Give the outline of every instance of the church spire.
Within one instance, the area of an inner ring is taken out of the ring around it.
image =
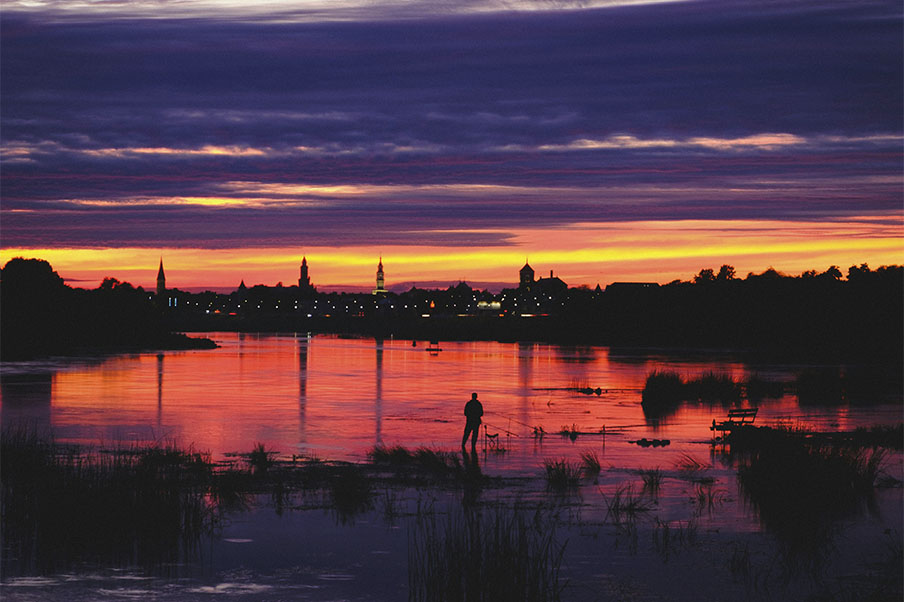
[[[373,291],[374,295],[389,293],[385,288],[384,271],[382,261],[382,255],[380,255],[378,266],[376,274],[376,287]]]
[[[165,279],[164,266],[163,268],[162,256],[160,259],[157,277],[157,284],[156,291],[159,298],[161,298],[165,292],[166,288]]]
[[[304,255],[300,268],[300,274],[298,284],[299,292],[302,297],[310,297],[315,291],[310,279],[309,270],[306,259]]]
[[[166,286],[165,275],[161,256],[160,260],[156,282],[156,300],[157,304],[162,306],[166,295]]]

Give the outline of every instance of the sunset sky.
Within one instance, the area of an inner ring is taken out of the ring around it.
[[[45,258],[73,286],[95,287],[105,275],[151,288],[162,257],[169,287],[230,290],[239,284],[293,284],[305,255],[316,287],[372,288],[377,261],[382,254],[388,287],[445,286],[463,280],[482,288],[514,285],[526,258],[541,276],[552,270],[571,286],[629,280],[668,282],[728,262],[742,275],[772,267],[795,275],[808,269],[904,263],[902,12],[900,1],[606,1],[570,2],[436,1],[5,0],[0,18],[0,264],[16,256]]]

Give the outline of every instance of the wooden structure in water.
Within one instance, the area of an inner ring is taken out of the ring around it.
[[[738,427],[752,425],[758,412],[758,408],[753,408],[744,408],[730,409],[726,420],[719,422],[714,420],[710,429],[713,433],[714,440],[716,432],[720,432],[723,439],[725,434]]]

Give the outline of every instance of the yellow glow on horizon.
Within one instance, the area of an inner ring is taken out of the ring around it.
[[[581,224],[545,229],[523,229],[507,233],[512,243],[507,246],[478,246],[467,248],[392,245],[347,247],[313,246],[294,248],[193,249],[189,248],[144,249],[140,248],[92,249],[3,249],[0,253],[0,264],[16,256],[44,258],[74,286],[94,288],[107,276],[148,288],[154,288],[158,263],[162,256],[169,287],[232,289],[243,279],[248,286],[281,282],[286,286],[296,283],[302,256],[306,255],[315,287],[341,286],[365,291],[373,287],[377,260],[382,255],[388,287],[398,283],[439,282],[496,282],[516,286],[518,270],[527,259],[540,277],[552,270],[571,286],[605,284],[615,281],[654,281],[689,280],[702,268],[718,268],[722,263],[733,265],[739,275],[761,272],[770,267],[794,275],[810,269],[822,271],[834,264],[843,270],[865,262],[872,267],[904,263],[904,241],[901,223],[894,218],[856,217],[842,221],[817,223],[744,220],[703,221],[699,220]]]

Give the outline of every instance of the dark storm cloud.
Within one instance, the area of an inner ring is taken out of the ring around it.
[[[881,213],[900,210],[902,83],[902,26],[897,3],[690,3],[597,10],[339,23],[266,23],[206,19],[41,21],[40,15],[14,14],[2,17],[2,170],[3,246],[50,244],[183,245],[297,244],[298,227],[326,241],[370,242],[377,224],[385,236],[414,243],[474,244],[473,235],[424,234],[425,229],[504,228],[575,221],[731,217],[818,219],[843,213]],[[547,195],[466,190],[451,196],[430,190],[392,196],[377,192],[319,200],[319,204],[161,208],[143,199],[208,196],[239,198],[227,182],[322,185],[476,185],[550,188]],[[731,192],[781,179],[758,194]],[[638,195],[630,186],[656,186],[660,193]],[[118,202],[122,206],[71,203],[78,200]],[[766,135],[784,135],[775,145],[763,142]]]

